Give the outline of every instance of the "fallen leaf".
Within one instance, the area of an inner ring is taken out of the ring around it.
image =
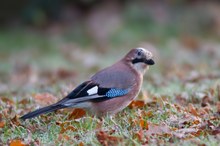
[[[108,135],[106,132],[102,131],[98,131],[96,134],[96,136],[101,145],[105,146],[114,145],[120,145],[121,141],[122,143],[122,138],[114,136]]]
[[[145,104],[147,105],[145,106],[153,108],[157,107],[157,101],[152,101]]]
[[[15,115],[11,120],[11,122],[13,125],[20,126],[21,124],[21,123],[17,115]]]
[[[70,140],[70,137],[68,135],[64,134],[59,134],[58,139],[59,141],[66,140],[66,141]]]
[[[200,122],[199,120],[196,120],[192,121],[192,124],[198,125]]]
[[[140,108],[144,107],[145,104],[144,101],[138,100],[134,101],[132,101],[129,105],[128,107],[132,109],[135,108]]]
[[[202,120],[200,119],[202,118],[193,115],[189,113],[185,113],[187,114],[183,115],[183,117],[177,119],[177,121],[178,125],[176,125],[180,128],[183,128],[187,126],[193,126],[194,127],[196,125],[200,124]]]
[[[1,97],[0,99],[5,103],[10,105],[14,105],[14,102],[10,99],[6,97]]]
[[[82,109],[78,108],[77,108],[73,110],[71,114],[69,114],[68,119],[68,120],[77,119],[81,118],[86,115],[86,111]]]
[[[197,137],[201,135],[202,134],[202,130],[199,130],[195,132],[190,133],[194,136]]]
[[[173,132],[173,135],[179,138],[185,138],[189,135],[188,134],[196,133],[198,130],[195,128],[182,128],[184,129],[179,129]]]
[[[3,114],[1,113],[0,113],[0,120],[1,122],[3,118]]]
[[[134,136],[140,141],[142,141],[142,140],[144,136],[142,128],[141,130],[137,131],[139,132],[136,132]]]
[[[193,104],[190,103],[188,106],[188,108],[189,112],[195,116],[199,116],[199,115],[196,109],[193,105]]]
[[[219,102],[220,100],[220,85],[217,85],[217,98]]]
[[[210,95],[213,96],[215,95],[215,89],[214,88],[210,88],[209,91]]]
[[[220,127],[218,127],[216,128],[209,133],[212,135],[216,135],[220,134]]]
[[[66,122],[60,123],[62,122],[57,122],[55,123],[61,127],[60,134],[62,134],[69,130],[72,131],[77,131],[77,129],[73,126],[72,126],[70,122]]]
[[[182,112],[183,108],[179,105],[178,104],[174,104],[174,106],[178,112]]]
[[[154,134],[160,134],[161,135],[165,133],[169,133],[167,134],[171,133],[171,131],[169,127],[165,124],[161,123],[163,124],[158,124],[148,123],[148,130],[146,132],[147,135],[150,136]]]
[[[183,45],[184,45],[186,49],[190,49],[192,51],[197,51],[199,48],[199,42],[197,38],[189,35],[184,35],[183,37],[182,35],[181,41]]]
[[[77,145],[80,146],[84,146],[83,142],[81,142]]]
[[[57,70],[56,74],[59,79],[63,79],[71,77],[75,77],[77,73],[73,71],[68,70],[60,68],[60,69]]]
[[[218,101],[216,105],[217,109],[217,113],[220,114],[220,101]]]
[[[188,95],[189,94],[181,93],[183,94],[179,94],[175,95],[175,99],[178,104],[183,105],[187,105],[187,99],[189,98]]]
[[[49,93],[36,93],[38,94],[33,94],[34,100],[39,104],[44,106],[55,103],[57,100],[57,98],[51,94]]]
[[[208,96],[204,96],[202,99],[201,106],[204,107],[209,105],[210,99]]]
[[[145,122],[142,118],[139,120],[139,124],[142,129],[144,129],[148,130],[148,124],[146,120]]]
[[[24,99],[18,102],[18,104],[20,104],[25,105],[29,103],[29,100],[28,99]]]
[[[15,139],[10,141],[9,146],[25,146],[25,145],[22,141],[18,139]]]
[[[4,121],[0,121],[0,128],[3,128],[5,126],[5,122]]]
[[[149,110],[151,111],[139,110],[141,111],[137,111],[139,112],[138,115],[142,117],[146,117],[150,118],[154,116],[153,111]]]
[[[60,132],[61,133],[63,133],[69,130],[71,131],[75,131],[78,130],[74,127],[70,125],[64,128],[65,127],[63,127]]]
[[[203,108],[200,108],[199,112],[200,116],[204,116],[207,115],[208,112],[204,109],[208,109],[206,108],[207,106]]]

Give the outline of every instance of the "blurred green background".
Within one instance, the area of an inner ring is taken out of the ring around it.
[[[1,2],[0,11],[0,93],[4,94],[14,86],[22,87],[39,84],[47,85],[48,78],[50,78],[49,83],[53,85],[57,80],[72,83],[78,83],[94,73],[98,70],[111,64],[118,60],[133,47],[144,47],[149,48],[155,55],[156,65],[152,67],[148,76],[153,87],[158,87],[162,85],[166,85],[167,80],[171,80],[173,84],[176,79],[180,79],[184,80],[189,77],[197,75],[211,75],[219,77],[220,39],[220,2],[216,1],[182,0],[151,0],[147,1],[141,0],[110,0],[112,1],[98,0],[23,0],[17,1],[10,0]],[[175,84],[171,85],[175,88]]]

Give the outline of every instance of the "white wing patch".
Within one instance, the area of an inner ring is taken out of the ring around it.
[[[97,94],[98,90],[98,86],[96,86],[92,88],[87,91],[88,95],[90,95]]]

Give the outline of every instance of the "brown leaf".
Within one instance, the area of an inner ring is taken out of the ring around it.
[[[190,133],[194,136],[197,137],[201,135],[202,134],[202,130],[199,130],[195,132]]]
[[[5,103],[10,105],[14,105],[14,102],[10,99],[6,97],[1,97],[1,100]]]
[[[132,101],[129,105],[128,107],[132,109],[135,108],[140,108],[144,107],[145,104],[144,101],[138,100],[134,101]]]
[[[72,123],[68,122],[66,122],[60,123],[62,122],[57,122],[55,123],[61,127],[60,135],[61,134],[62,134],[69,130],[72,131],[76,131],[77,129],[71,125],[70,124]]]
[[[194,127],[199,124],[200,124],[202,120],[200,119],[202,118],[193,115],[189,113],[187,113],[182,117],[177,119],[177,121],[176,121],[178,125],[177,126],[181,128],[188,126],[193,126]]]
[[[180,129],[173,132],[173,135],[179,138],[188,138],[189,134],[194,134],[199,131],[195,128],[183,128],[185,129]]]
[[[216,128],[209,133],[212,135],[216,135],[220,134],[220,127],[218,127]]]
[[[96,134],[96,136],[101,145],[105,146],[114,145],[119,145],[120,142],[122,142],[122,138],[114,136],[108,135],[106,132],[102,131],[98,131]]]
[[[138,115],[142,117],[146,117],[150,118],[154,116],[153,111],[149,110],[151,111],[140,110],[139,111]]]
[[[194,115],[195,116],[199,116],[199,115],[196,109],[193,105],[193,104],[190,103],[188,106],[189,109],[188,109],[190,113]]]
[[[216,105],[217,109],[217,113],[220,114],[220,101],[218,101]]]
[[[209,96],[208,97],[207,95],[202,98],[201,106],[204,107],[210,105],[208,104],[212,102]]]
[[[169,133],[167,134],[171,133],[171,131],[169,127],[165,124],[158,124],[148,123],[148,129],[146,133],[146,134],[150,136],[154,134],[161,134],[161,135],[165,133]]]
[[[207,110],[206,112],[207,106],[203,108],[200,108],[199,112],[200,116],[201,117],[207,115],[208,114]]]
[[[3,115],[4,114],[0,113],[0,121],[4,120],[3,119]]]
[[[187,101],[188,97],[186,94],[182,93],[183,94],[177,94],[175,97],[176,102],[181,105],[187,105]]]
[[[152,107],[153,108],[157,107],[157,101],[153,100],[155,101],[147,102],[146,105],[148,107]]]
[[[189,49],[193,51],[197,51],[199,48],[199,43],[198,39],[192,36],[186,35],[184,35],[181,39],[182,44],[187,48],[185,49]]]
[[[20,126],[21,124],[21,123],[17,115],[15,115],[11,120],[11,122],[13,125]]]
[[[191,124],[197,125],[201,122],[199,120],[195,120],[191,122],[193,123]]]
[[[141,130],[137,131],[139,132],[136,132],[134,136],[140,141],[142,141],[142,140],[144,136],[142,128]]]
[[[4,121],[0,121],[0,128],[3,128],[5,126],[5,122]]]
[[[60,132],[61,133],[63,133],[69,130],[71,131],[75,131],[78,130],[74,127],[70,125],[65,128],[62,128]]]
[[[15,139],[10,141],[9,146],[25,146],[25,145],[22,141],[18,139]]]
[[[148,124],[146,120],[145,122],[142,118],[139,120],[139,124],[142,129],[144,129],[148,130]]]
[[[24,99],[18,102],[18,104],[20,104],[25,105],[29,103],[29,100],[28,99]]]
[[[213,96],[215,95],[215,89],[214,88],[210,88],[209,91],[210,95]]]
[[[76,76],[76,72],[75,72],[68,70],[60,68],[61,69],[58,69],[56,73],[58,78],[61,79],[63,79],[71,77],[75,77]]]
[[[68,135],[64,134],[59,134],[58,139],[59,141],[66,140],[66,141],[70,140],[70,137]]]
[[[55,103],[57,100],[57,98],[51,94],[49,93],[36,93],[38,94],[33,94],[33,96],[34,98],[37,103],[44,106]]]
[[[86,115],[86,111],[84,109],[76,108],[76,110],[75,108],[69,116],[68,115],[68,120],[77,119],[81,118]]]
[[[80,146],[84,146],[83,142],[81,142],[77,145]]]
[[[178,112],[182,112],[183,108],[179,105],[178,104],[174,104],[174,106]]]
[[[219,102],[220,100],[220,85],[217,85],[217,98]]]

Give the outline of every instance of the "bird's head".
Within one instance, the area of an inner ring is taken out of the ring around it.
[[[136,49],[132,49],[125,57],[127,63],[128,61],[134,69],[141,73],[144,73],[149,66],[150,65],[154,65],[155,63],[153,59],[153,56],[151,52],[143,48],[134,48]]]

